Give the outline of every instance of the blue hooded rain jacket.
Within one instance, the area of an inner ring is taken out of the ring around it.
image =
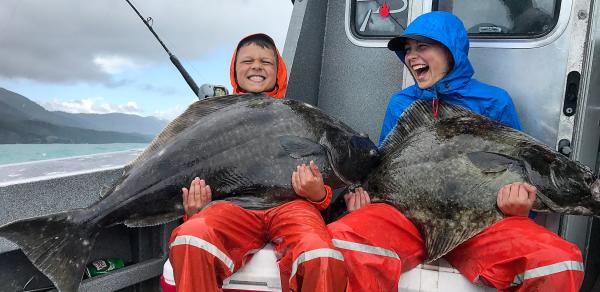
[[[512,99],[506,91],[500,88],[485,84],[472,78],[474,70],[468,59],[469,43],[468,35],[460,19],[448,12],[432,12],[422,15],[414,20],[400,36],[423,36],[439,42],[448,48],[454,58],[454,66],[446,76],[429,89],[421,89],[415,84],[393,95],[389,102],[383,123],[379,141],[381,145],[389,133],[396,125],[398,119],[407,108],[414,102],[418,100],[432,100],[436,98],[442,101],[462,106],[482,115],[521,131],[519,120]],[[405,56],[404,49],[395,52],[403,63]]]

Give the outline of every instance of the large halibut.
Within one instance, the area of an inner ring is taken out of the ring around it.
[[[138,158],[125,168],[122,176],[101,200],[89,207],[45,216],[21,220],[0,227],[0,235],[18,244],[32,263],[52,281],[60,291],[77,291],[88,257],[101,228],[121,223],[131,227],[156,225],[176,219],[183,215],[181,187],[188,185],[194,177],[204,178],[213,190],[213,200],[225,200],[250,209],[266,209],[298,198],[291,189],[291,175],[297,165],[314,160],[320,168],[326,183],[333,187],[360,183],[379,161],[377,148],[366,136],[358,134],[345,124],[310,105],[289,99],[281,100],[262,95],[249,94],[243,95],[216,97],[196,102],[164,129]]]
[[[527,182],[537,187],[538,191],[534,211],[582,215],[600,215],[600,184],[588,168],[562,155],[527,135],[457,106],[439,103],[439,118],[434,119],[430,102],[420,101],[414,103],[400,118],[395,128],[386,139],[380,149],[382,161],[368,179],[369,190],[375,199],[391,203],[412,221],[420,231],[425,241],[427,253],[427,263],[436,260],[503,217],[496,205],[497,192],[505,185],[514,182]]]

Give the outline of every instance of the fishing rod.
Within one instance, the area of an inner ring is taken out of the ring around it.
[[[151,18],[144,19],[143,17],[133,4],[128,0],[126,1],[140,18],[144,23],[150,31],[153,34],[160,44],[168,54],[171,61],[183,77],[196,96],[201,99],[200,93],[200,89],[192,78],[175,55],[170,52],[170,51],[156,33],[153,29],[149,21],[153,19]],[[202,96],[203,99],[205,96]]]

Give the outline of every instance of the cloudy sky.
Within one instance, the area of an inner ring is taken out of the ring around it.
[[[194,100],[195,96],[170,61],[166,53],[125,0],[0,0],[0,86],[30,98],[50,110],[93,113],[122,112],[170,119],[180,113]],[[282,51],[292,10],[291,0],[131,0],[144,17],[152,17],[154,29],[167,46],[180,60],[199,86],[205,83],[226,85],[230,89],[228,68],[233,48],[242,37],[255,32],[264,32],[272,36]]]

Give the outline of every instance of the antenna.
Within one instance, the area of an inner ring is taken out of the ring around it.
[[[183,77],[196,96],[200,98],[199,92],[200,92],[199,88],[195,82],[189,74],[182,65],[176,56],[169,51],[169,50],[156,33],[150,24],[151,18],[144,19],[140,13],[130,1],[126,0],[126,1],[140,18],[144,23],[150,31],[153,34],[160,44],[168,54],[171,61]]]

